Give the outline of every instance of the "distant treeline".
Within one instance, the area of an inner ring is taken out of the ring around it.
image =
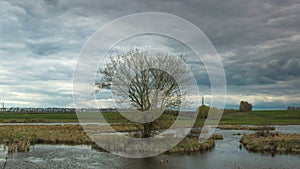
[[[252,111],[253,106],[251,105],[253,104],[251,104],[246,101],[241,101],[240,104],[239,108],[239,112],[247,112]]]
[[[300,110],[300,107],[294,107],[290,106],[286,109],[289,110]]]
[[[0,113],[2,112],[2,113],[6,112],[7,113],[75,113],[77,109],[77,112],[109,112],[116,111],[116,109],[110,108],[103,108],[99,109],[93,108],[82,108],[78,109],[72,108],[25,108],[14,107],[10,108],[1,108]]]
[[[0,113],[66,113],[85,112],[117,112],[117,109],[113,108],[103,108],[99,109],[93,108],[81,108],[77,109],[73,108],[54,108],[25,108],[14,107],[10,108],[0,108]],[[164,114],[167,114],[178,115],[179,111],[173,110],[166,110],[165,109]],[[186,112],[185,113],[189,114],[192,112]]]

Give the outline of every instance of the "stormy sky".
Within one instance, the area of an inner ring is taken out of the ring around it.
[[[2,0],[0,6],[0,101],[5,102],[7,107],[73,107],[72,90],[72,77],[80,50],[88,39],[97,29],[113,20],[123,16],[139,12],[161,12],[175,15],[187,20],[195,25],[205,33],[215,47],[221,58],[225,69],[227,85],[227,95],[226,108],[237,108],[240,101],[245,99],[253,104],[255,109],[284,109],[288,106],[300,106],[300,2],[296,0],[209,0],[205,1],[199,0],[156,0],[152,1],[140,0],[129,0],[125,1],[111,0],[92,1],[70,0],[34,0],[30,1]]]

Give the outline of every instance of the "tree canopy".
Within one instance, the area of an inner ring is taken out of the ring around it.
[[[153,126],[153,120],[163,111],[167,109],[179,109],[182,103],[182,99],[185,94],[180,88],[179,83],[188,80],[189,76],[187,75],[189,71],[188,67],[184,63],[185,59],[183,55],[177,57],[166,54],[154,53],[153,55],[146,50],[135,49],[128,52],[120,54],[116,57],[111,57],[109,61],[104,67],[99,69],[100,79],[96,82],[96,86],[100,89],[105,88],[111,89],[114,98],[113,98],[119,110],[128,111],[136,121],[143,123],[144,128],[143,133],[143,137],[150,137]],[[133,111],[143,115],[138,118],[138,114],[133,114]]]
[[[239,111],[241,112],[245,112],[252,111],[252,104],[251,104],[246,101],[241,101],[240,104]]]

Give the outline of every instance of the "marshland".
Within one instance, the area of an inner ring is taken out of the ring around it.
[[[48,165],[56,165],[69,168],[73,166],[77,168],[99,166],[106,168],[122,166],[135,166],[138,168],[146,163],[151,163],[148,168],[181,168],[185,166],[192,168],[200,165],[204,168],[213,166],[216,168],[224,167],[225,168],[259,168],[262,166],[267,166],[273,168],[284,168],[288,160],[290,168],[296,168],[298,164],[296,159],[299,159],[300,142],[299,133],[300,129],[299,122],[299,111],[274,111],[275,116],[271,116],[271,111],[254,111],[243,114],[239,112],[224,114],[223,118],[220,123],[216,128],[215,133],[204,143],[200,144],[198,139],[204,120],[198,117],[193,129],[189,132],[188,136],[177,145],[165,153],[154,157],[143,159],[126,159],[112,155],[108,153],[92,141],[84,129],[88,128],[92,130],[99,129],[105,136],[106,128],[102,123],[97,124],[91,123],[84,124],[84,128],[76,120],[76,114],[65,114],[65,116],[59,113],[51,114],[39,113],[29,114],[1,114],[0,137],[1,146],[0,151],[1,163],[7,168],[20,168],[23,166],[31,166],[43,168]],[[131,123],[119,114],[114,112],[104,113],[104,120],[110,123],[113,128],[120,134],[129,135],[135,137],[142,137],[139,133],[142,127],[135,123]],[[174,115],[167,114],[163,114],[159,119],[154,131],[160,131],[169,127],[174,121]],[[118,160],[118,163],[106,163],[108,159]],[[56,156],[51,160],[44,157],[52,154]],[[292,120],[294,125],[288,125]],[[267,120],[266,117],[274,117]],[[17,120],[12,122],[13,118]]]

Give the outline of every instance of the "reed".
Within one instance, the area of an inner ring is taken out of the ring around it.
[[[16,141],[6,143],[5,145],[5,149],[6,147],[7,149],[8,154],[12,154],[16,152],[29,152],[30,150],[30,148],[31,144],[29,140],[26,140],[22,141],[24,140],[18,141],[20,140],[14,140]]]
[[[252,130],[256,131],[263,130],[275,130],[275,127],[273,126],[264,126],[266,125],[258,126],[250,126],[234,125],[220,125],[216,127],[223,130]]]
[[[96,148],[100,149],[87,134],[85,130],[79,125],[56,125],[52,126],[48,125],[18,125],[14,126],[0,126],[0,143],[8,145],[9,152],[26,152],[30,150],[30,145],[39,144],[64,144],[75,145],[84,144],[91,145]],[[213,138],[208,139],[204,144],[200,144],[198,140],[198,136],[194,137],[188,137],[184,139],[181,143],[176,146],[168,152],[186,152],[206,151],[214,147],[214,139],[219,139],[223,136],[217,135],[213,135]],[[101,126],[89,125],[84,127],[90,133],[103,133],[111,131],[107,126]],[[138,127],[131,125],[124,126],[120,125],[114,125],[118,128],[123,131],[138,131]],[[117,150],[124,149],[124,146],[120,145],[116,146],[111,148]],[[137,147],[136,150],[143,149],[138,147]],[[101,135],[102,138],[106,136]],[[196,130],[200,132],[200,129]],[[154,151],[160,151],[159,149]]]
[[[264,131],[260,131],[252,134],[244,134],[240,141],[244,146],[247,150],[257,152],[281,153],[295,153],[300,154],[300,134],[290,134],[274,132]]]

